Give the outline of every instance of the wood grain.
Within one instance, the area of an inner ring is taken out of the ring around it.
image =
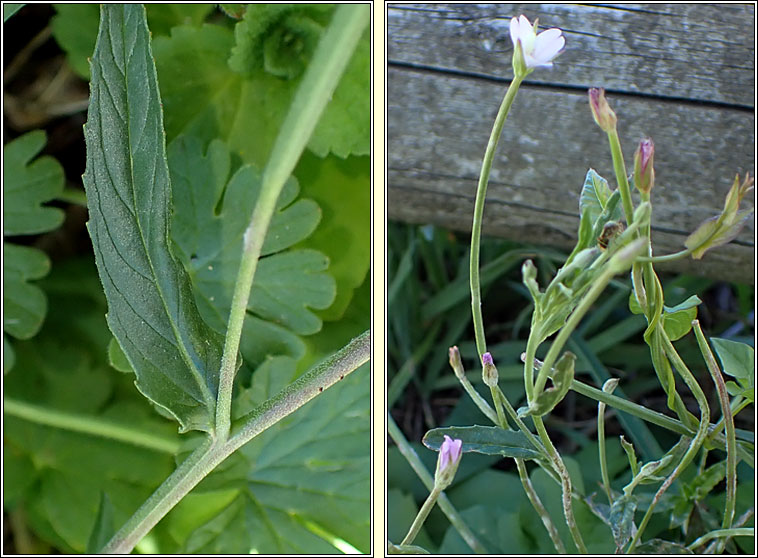
[[[517,240],[569,247],[574,243],[578,221],[578,197],[587,169],[592,166],[615,186],[607,141],[590,115],[586,95],[588,86],[605,86],[616,114],[629,173],[636,142],[647,135],[655,140],[654,240],[657,254],[681,250],[684,239],[701,221],[719,212],[735,173],[754,172],[754,14],[752,5],[626,5],[622,8],[567,5],[390,5],[388,9],[388,217],[413,223],[431,223],[462,231],[469,230],[479,168],[494,117],[512,72],[508,23],[512,14],[539,15],[541,24],[560,27],[566,31],[567,47],[552,69],[535,70],[522,86],[505,127],[491,173],[483,232]],[[754,224],[752,220],[731,245],[709,252],[702,261],[678,261],[670,269],[754,284]],[[715,17],[732,25],[709,31]]]

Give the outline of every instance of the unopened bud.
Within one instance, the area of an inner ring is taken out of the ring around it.
[[[465,372],[462,363],[458,347],[454,346],[449,348],[449,362],[455,373],[456,377],[462,380],[465,375]]]
[[[654,183],[654,167],[653,163],[654,157],[654,146],[653,141],[649,138],[644,138],[640,143],[634,155],[634,183],[637,189],[642,193],[649,194],[653,187]]]
[[[490,387],[496,387],[498,383],[498,372],[494,364],[491,354],[488,352],[482,355],[482,365],[483,363],[482,377],[485,384]]]
[[[604,131],[608,133],[615,129],[617,120],[615,114],[606,101],[604,88],[591,88],[589,91],[589,98],[591,110],[594,118],[599,127]]]

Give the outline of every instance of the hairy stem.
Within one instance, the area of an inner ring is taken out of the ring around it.
[[[713,354],[703,333],[698,320],[693,320],[692,324],[700,349],[716,387],[722,410],[723,421],[725,426],[726,436],[726,499],[722,524],[723,529],[731,528],[734,518],[736,503],[737,478],[736,473],[736,435],[729,397],[723,377]],[[726,538],[719,542],[717,553],[723,552],[723,547],[726,543]]]
[[[477,350],[479,356],[487,352],[481,308],[481,292],[479,272],[481,231],[484,206],[490,171],[499,139],[506,119],[521,82],[524,76],[516,76],[507,89],[495,120],[489,139],[483,160],[477,189],[471,235],[470,264],[470,280],[472,315],[474,325]]]
[[[686,467],[691,463],[705,440],[710,422],[710,411],[705,395],[697,382],[677,352],[667,335],[663,331],[663,327],[659,324],[663,340],[666,357],[670,359],[674,366],[693,394],[698,404],[701,415],[698,429],[687,450],[675,469],[666,479],[656,493],[643,518],[638,529],[628,547],[625,553],[631,553],[639,542],[657,504],[666,491]]]
[[[540,517],[551,539],[556,550],[560,554],[566,554],[566,549],[550,516],[533,487],[530,479],[529,479],[523,459],[515,459],[520,479],[527,495],[535,510]]]
[[[264,171],[260,195],[244,235],[243,253],[234,289],[221,366],[216,413],[216,438],[226,440],[229,434],[233,382],[237,367],[237,358],[245,315],[257,265],[265,238],[280,192],[300,157],[353,52],[356,45],[369,21],[368,6],[343,4],[337,7],[331,22],[320,41],[287,113]]]
[[[370,354],[370,333],[367,331],[330,357],[307,372],[292,384],[239,421],[240,425],[228,440],[221,441],[208,438],[183,461],[179,466],[143,504],[112,538],[99,553],[130,553],[134,547],[177,503],[218,465],[234,452],[257,435],[292,413],[329,387],[368,361]]]

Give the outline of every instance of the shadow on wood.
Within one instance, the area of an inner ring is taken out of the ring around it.
[[[569,248],[576,242],[579,196],[587,169],[593,167],[616,188],[607,139],[591,118],[586,91],[591,86],[603,87],[616,114],[628,173],[638,141],[645,136],[654,139],[656,183],[653,192],[653,241],[656,255],[680,251],[688,234],[707,218],[718,214],[736,173],[754,172],[754,108],[755,82],[754,5],[742,4],[716,5],[696,4],[585,6],[563,4],[501,5],[392,4],[388,5],[388,218],[414,223],[430,223],[460,231],[470,230],[479,169],[494,118],[512,74],[509,19],[520,14],[540,19],[540,28],[563,28],[568,46],[551,69],[536,69],[522,85],[505,126],[493,164],[485,209],[484,234]],[[754,284],[754,222],[752,218],[734,242],[709,251],[702,260],[683,259],[659,268]]]

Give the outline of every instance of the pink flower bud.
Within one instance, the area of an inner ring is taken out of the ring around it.
[[[591,88],[589,91],[589,100],[592,113],[595,120],[599,127],[604,131],[608,133],[615,129],[617,120],[615,114],[606,101],[604,88]]]
[[[458,439],[453,440],[448,435],[444,435],[444,440],[440,448],[439,463],[439,471],[442,472],[446,470],[451,466],[456,467],[460,461],[462,454],[462,440]]]
[[[649,194],[653,187],[654,183],[654,167],[653,163],[654,155],[654,145],[652,139],[646,138],[640,142],[634,156],[634,183],[638,190],[643,193]]]

